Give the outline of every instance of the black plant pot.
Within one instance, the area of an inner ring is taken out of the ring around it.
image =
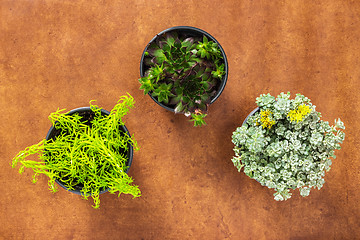
[[[81,116],[82,116],[84,120],[87,119],[92,119],[94,115],[93,111],[88,107],[82,107],[71,110],[68,114],[71,115],[77,113]],[[61,130],[59,129],[55,129],[52,125],[48,132],[45,140],[54,139],[60,134]],[[128,161],[126,162],[126,166],[128,166],[126,173],[128,172],[132,163],[133,155],[133,147],[130,143],[129,145],[129,149],[127,152],[127,157]],[[79,195],[83,194],[79,191],[83,188],[80,186],[75,187],[75,190],[71,190],[66,187],[60,180],[56,179],[55,182],[68,191]],[[129,136],[131,136],[128,130],[125,126],[120,126],[122,131],[124,132]],[[109,111],[102,109],[101,108],[101,112],[103,116],[109,115],[110,113]],[[100,190],[100,194],[107,192],[110,189],[108,188]],[[89,197],[92,194],[88,194]]]
[[[178,33],[179,36],[190,37],[194,37],[201,38],[205,35],[209,40],[215,42],[219,47],[221,51],[223,57],[223,61],[225,66],[225,73],[220,84],[219,85],[216,92],[216,95],[211,98],[209,105],[216,101],[221,94],[225,87],[227,81],[228,75],[228,63],[225,52],[219,42],[215,38],[205,31],[198,28],[187,26],[176,26],[167,29],[159,33],[148,43],[143,52],[140,63],[140,77],[144,77],[146,71],[149,67],[145,65],[144,60],[145,56],[145,52],[147,52],[149,46],[159,37],[163,35],[174,31]],[[152,96],[150,92],[147,94],[159,105],[169,111],[175,112],[175,107],[170,107],[158,101],[157,98]]]
[[[248,115],[244,121],[243,120],[242,126],[246,123],[249,117],[253,115],[261,109],[258,107],[256,108]]]

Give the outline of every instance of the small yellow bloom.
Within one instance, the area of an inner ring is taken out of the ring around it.
[[[300,122],[298,121],[303,121],[304,118],[311,112],[311,108],[308,106],[303,104],[303,105],[298,106],[298,108],[293,110],[290,110],[287,116],[291,118],[289,119],[292,121]]]
[[[267,109],[268,110],[261,110],[260,115],[261,117],[260,118],[261,126],[264,128],[268,128],[270,129],[275,123],[275,119],[274,121],[271,117],[272,113],[271,111]]]

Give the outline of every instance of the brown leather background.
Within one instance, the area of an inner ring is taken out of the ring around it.
[[[360,239],[359,182],[360,178],[359,145],[360,111],[360,2],[356,0],[304,0],[279,1],[217,0],[208,1],[200,0],[178,1],[168,0],[96,1],[20,0],[0,0],[0,233],[0,239]],[[96,210],[91,207],[92,203],[62,189],[53,195],[48,189],[46,177],[42,176],[36,185],[31,183],[32,172],[28,170],[21,176],[9,164],[16,153],[44,138],[50,126],[47,116],[58,108],[70,109],[88,105],[89,100],[96,99],[98,104],[109,111],[120,97],[127,92],[133,95],[137,105],[126,118],[126,125],[138,140],[141,150],[136,153],[129,173],[142,190],[142,197],[137,199],[124,195],[119,197],[107,193],[102,195],[100,209]],[[346,139],[325,179],[326,183],[320,191],[314,189],[309,197],[303,198],[295,190],[292,198],[285,202],[273,201],[273,192],[235,169],[231,161],[233,155],[231,134],[255,106],[255,98],[262,93],[270,92],[275,95],[282,91],[303,94],[312,100],[325,119],[333,123],[334,119],[340,117],[346,124]],[[206,127],[194,128],[184,116],[165,111],[139,90],[139,62],[143,49],[155,34],[169,27],[178,25],[195,26],[208,32],[217,39],[225,50],[229,63],[229,78],[224,92],[210,108]]]

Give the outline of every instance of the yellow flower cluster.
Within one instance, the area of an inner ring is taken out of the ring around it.
[[[261,110],[260,114],[261,118],[260,117],[261,126],[264,128],[269,128],[269,129],[275,124],[275,120],[274,120],[270,117],[272,113],[271,111],[267,109],[268,110]]]
[[[305,117],[306,116],[311,112],[311,108],[308,106],[303,104],[303,105],[298,106],[298,108],[294,110],[290,110],[288,114],[288,118],[289,116],[291,121],[295,121],[297,122],[302,121]]]

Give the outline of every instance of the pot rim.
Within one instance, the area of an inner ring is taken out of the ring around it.
[[[253,115],[260,110],[260,107],[258,107],[256,108],[250,112],[243,122],[242,125],[243,127],[244,123],[245,125],[249,117]]]

